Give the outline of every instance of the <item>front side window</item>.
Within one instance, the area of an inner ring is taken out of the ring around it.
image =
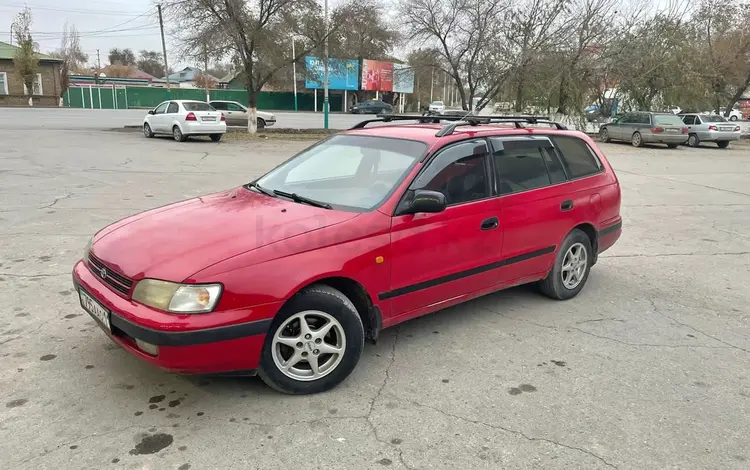
[[[214,109],[219,110],[226,110],[228,109],[228,105],[227,103],[219,102],[212,102],[211,105]]]
[[[343,210],[361,211],[374,209],[385,200],[427,150],[426,143],[408,140],[352,135],[338,135],[306,150],[284,163],[255,182],[265,190],[270,191],[277,190],[326,203]]]
[[[692,115],[688,115],[683,117],[683,123],[687,125],[694,125],[696,120],[696,117]]]
[[[595,174],[602,171],[602,166],[597,157],[587,143],[580,139],[575,137],[561,136],[554,136],[552,139],[564,162],[571,178],[579,178]]]
[[[167,106],[170,104],[167,102],[165,102],[156,107],[154,111],[154,114],[163,114],[166,112]]]
[[[470,202],[488,197],[490,188],[487,170],[487,156],[488,152],[486,142],[482,141],[472,141],[453,145],[442,151],[432,160],[426,170],[412,183],[410,190],[424,189],[441,192],[445,195],[447,205],[454,205]]]
[[[226,109],[230,110],[228,111],[244,112],[245,110],[244,108],[235,103],[226,103]]]
[[[493,159],[497,178],[498,192],[502,195],[515,193],[544,187],[552,184],[545,161],[545,150],[539,141],[519,141],[495,139],[491,139],[493,147]]]

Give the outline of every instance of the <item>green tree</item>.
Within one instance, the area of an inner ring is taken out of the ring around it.
[[[110,65],[136,66],[136,59],[135,55],[131,49],[127,48],[126,49],[112,48],[109,52],[108,57]]]
[[[25,7],[16,17],[13,23],[13,30],[18,48],[15,53],[13,60],[16,73],[19,77],[26,87],[26,91],[29,98],[29,105],[33,107],[33,101],[32,97],[34,88],[34,81],[38,68],[39,62],[31,32],[31,27],[33,23],[33,17],[29,7]]]
[[[161,52],[156,51],[140,50],[139,57],[135,64],[137,68],[144,72],[156,77],[160,77],[164,76],[164,70]]]

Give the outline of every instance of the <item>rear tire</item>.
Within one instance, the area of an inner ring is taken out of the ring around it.
[[[583,288],[589,275],[593,260],[593,255],[590,238],[580,229],[574,229],[564,239],[558,250],[553,267],[546,278],[538,283],[538,287],[543,294],[553,299],[560,300],[565,300],[575,297]]]
[[[688,146],[695,148],[699,146],[700,144],[700,140],[697,135],[698,134],[690,134],[687,142]]]
[[[223,134],[212,134],[211,133],[210,138],[213,142],[219,142],[222,138]]]
[[[144,123],[143,127],[143,131],[144,135],[146,138],[150,138],[154,137],[154,134],[149,124],[148,123]]]
[[[643,146],[643,142],[641,134],[639,132],[635,132],[632,136],[631,138],[631,142],[632,146],[637,147],[641,147]]]
[[[672,144],[667,144],[668,148],[672,149],[676,149],[677,148],[679,144],[678,144],[670,143]]]
[[[175,141],[180,142],[184,142],[187,140],[187,136],[184,135],[181,131],[179,127],[180,126],[175,125],[173,128],[173,137]]]
[[[729,145],[729,141],[717,141],[717,146],[722,149],[724,149],[728,147]]]
[[[348,377],[358,363],[364,346],[364,329],[362,321],[354,305],[343,293],[327,285],[313,285],[294,295],[282,308],[271,325],[262,350],[258,374],[267,385],[279,392],[298,395],[319,393],[332,389]],[[327,347],[340,347],[341,355],[324,352]],[[330,331],[319,337],[315,334],[330,325]],[[311,361],[317,363],[319,378],[315,378],[316,374]],[[309,332],[306,336],[302,327],[302,318]],[[284,371],[284,364],[289,364]]]

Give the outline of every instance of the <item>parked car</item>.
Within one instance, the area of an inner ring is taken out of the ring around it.
[[[226,124],[224,116],[206,102],[186,100],[174,100],[161,103],[154,110],[149,110],[143,122],[143,132],[146,137],[150,138],[160,134],[172,135],[175,141],[183,142],[192,136],[209,136],[213,142],[218,142],[226,132]]]
[[[393,109],[391,105],[382,101],[378,100],[367,100],[358,103],[350,108],[350,113],[357,114],[370,114],[391,113]]]
[[[440,115],[444,114],[446,107],[443,101],[433,101],[429,106],[429,111]]]
[[[679,116],[688,129],[688,139],[687,144],[692,147],[698,147],[701,142],[715,142],[719,148],[728,148],[730,141],[740,140],[741,136],[741,129],[739,125],[729,122],[723,116],[715,115],[701,115],[692,113]]]
[[[600,126],[600,139],[605,142],[609,142],[613,140],[628,141],[635,147],[640,147],[647,143],[664,143],[670,148],[676,148],[688,140],[687,128],[682,121],[679,116],[669,113],[637,112],[631,112],[615,118],[613,121]]]
[[[226,119],[227,126],[240,126],[247,127],[249,113],[248,108],[236,101],[213,100],[208,103],[216,109],[222,112]],[[262,129],[269,126],[273,126],[276,122],[276,118],[274,114],[267,112],[256,110],[256,114],[257,128]]]
[[[728,115],[727,116],[726,109],[727,108],[720,108],[719,111],[718,115],[722,116],[723,117],[727,117],[727,119],[731,121],[735,121],[742,120],[743,118],[742,112],[738,109],[735,108],[730,111]]]
[[[520,125],[392,124],[352,129],[322,140],[249,184],[129,216],[95,233],[72,272],[81,305],[113,341],[140,359],[173,372],[259,374],[268,385],[281,392],[299,394],[322,392],[336,386],[351,373],[360,358],[365,340],[375,342],[381,329],[502,289],[526,283],[537,283],[542,293],[559,301],[575,297],[583,288],[599,256],[622,236],[621,191],[615,172],[595,143],[581,132]]]

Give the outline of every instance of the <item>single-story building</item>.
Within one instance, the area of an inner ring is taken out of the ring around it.
[[[198,83],[201,76],[204,75],[200,69],[193,67],[187,67],[182,70],[169,75],[168,80],[171,86],[182,88],[201,88],[202,84]],[[219,80],[209,74],[204,74],[208,79],[211,82],[217,83]]]
[[[34,78],[33,95],[33,106],[58,107],[62,91],[60,76],[62,61],[37,52],[39,61],[38,72]],[[13,58],[18,48],[8,43],[0,42],[0,106],[28,106],[28,99],[23,81],[16,73]]]

